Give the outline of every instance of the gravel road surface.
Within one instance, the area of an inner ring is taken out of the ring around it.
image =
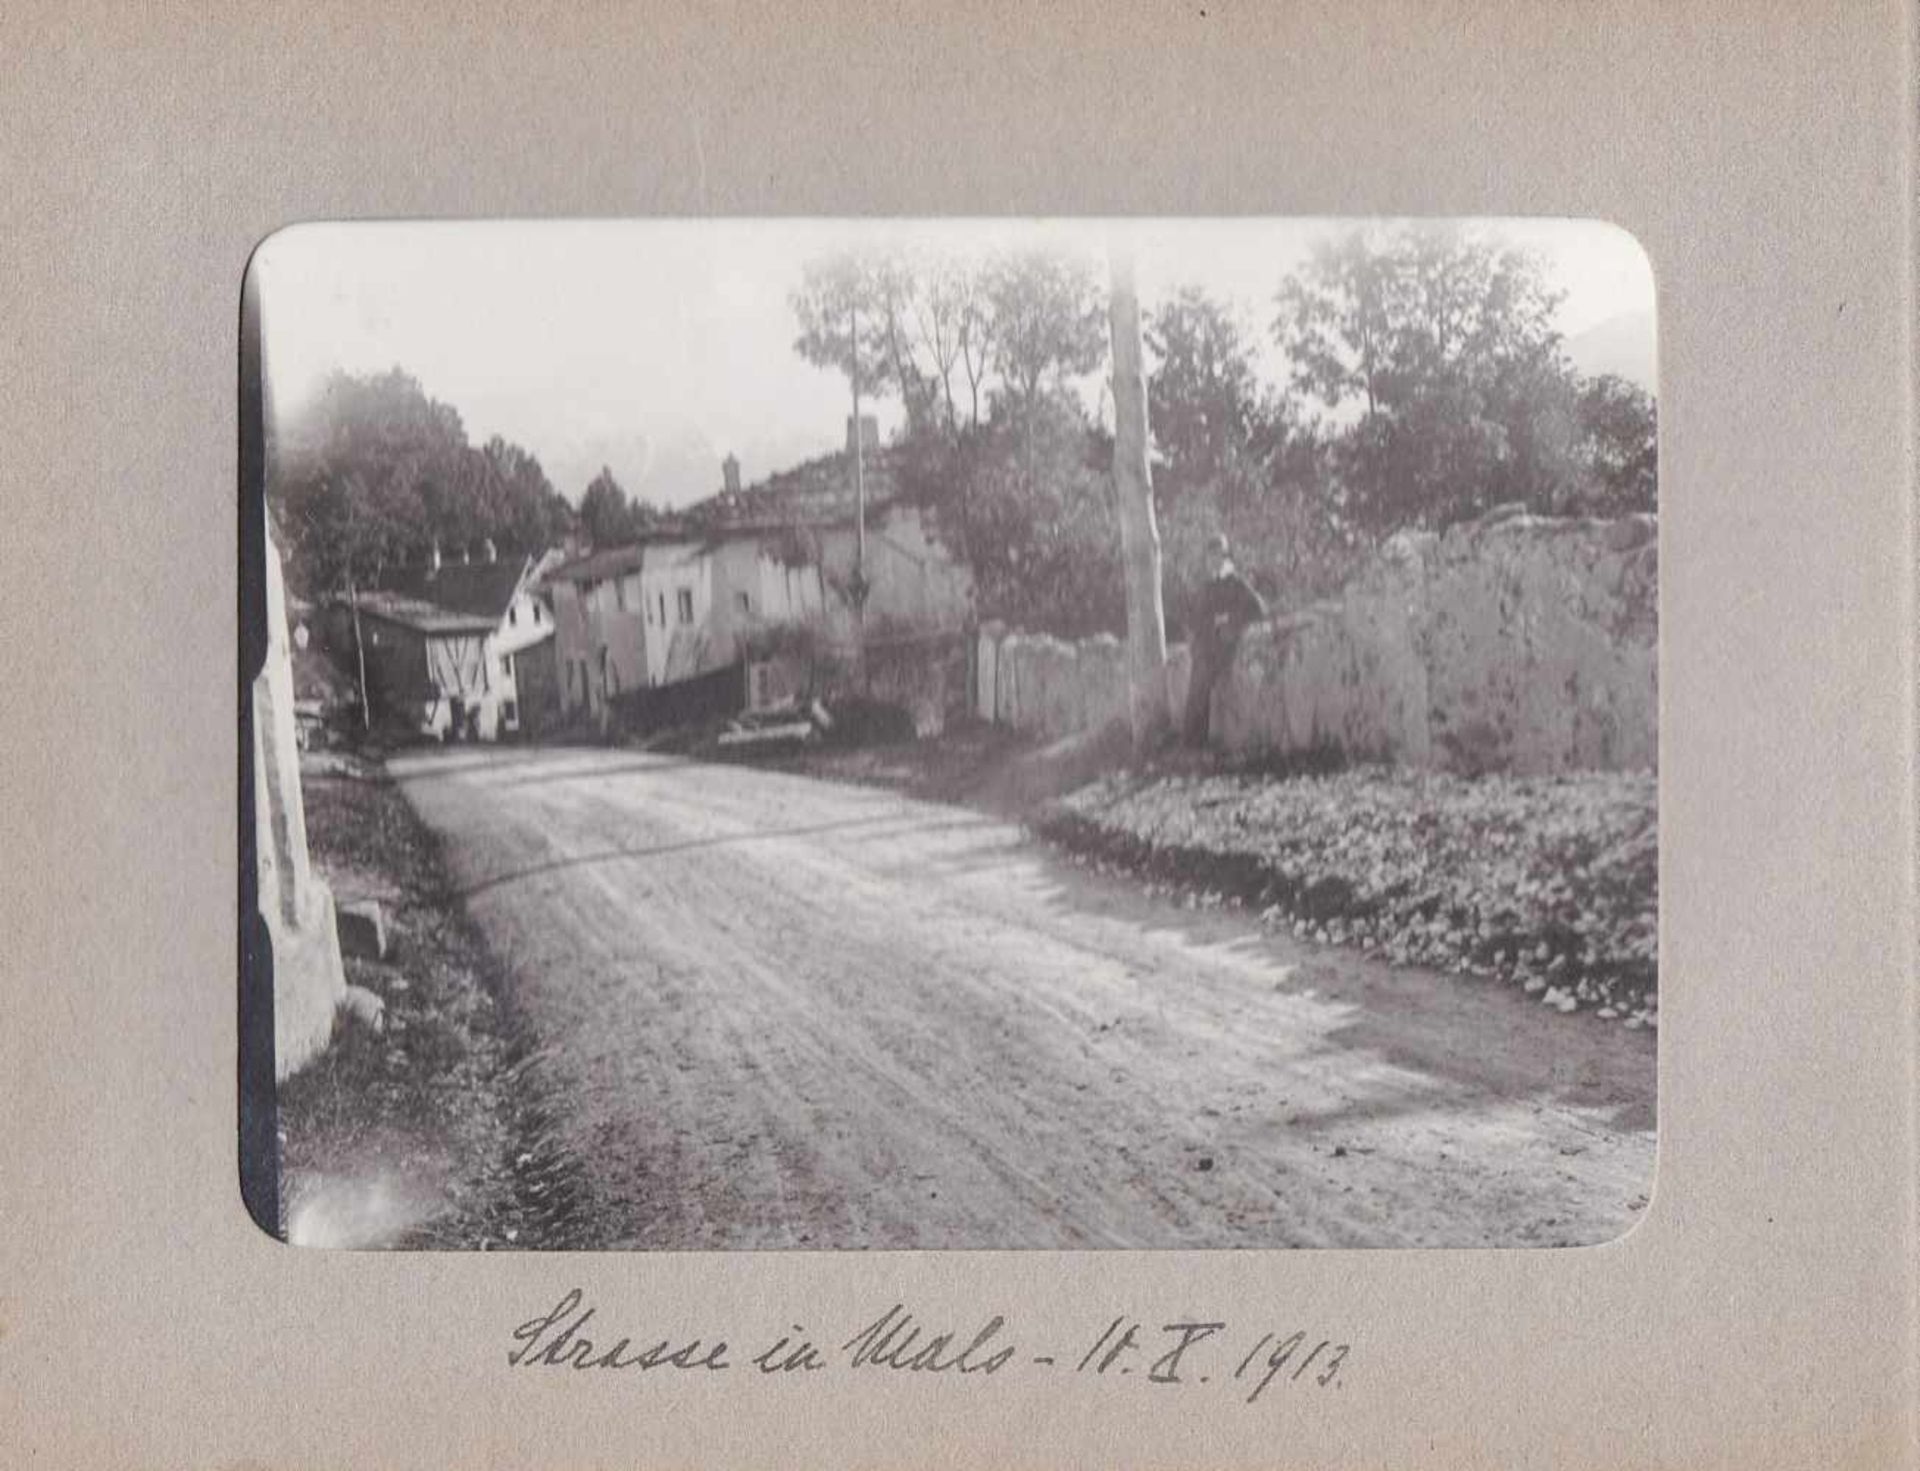
[[[1505,987],[1372,963],[1350,952],[1301,944],[1236,911],[1189,910],[1068,862],[1016,826],[971,810],[808,777],[609,750],[465,750],[396,757],[390,768],[423,819],[443,837],[455,886],[501,965],[525,1056],[509,1084],[541,1123],[522,1165],[547,1207],[540,1245],[607,1248],[991,1248],[1560,1245],[1602,1242],[1627,1231],[1646,1209],[1654,1165],[1654,1036],[1558,1015]]]

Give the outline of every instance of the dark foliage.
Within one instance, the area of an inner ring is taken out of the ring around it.
[[[1075,637],[1125,627],[1125,602],[1110,473],[1111,446],[1088,426],[1076,403],[1064,394],[1044,398],[1020,414],[1004,412],[956,435],[912,435],[898,448],[898,473],[903,493],[933,509],[937,533],[972,570],[980,616]]]
[[[372,586],[387,568],[422,560],[435,543],[449,554],[492,540],[500,553],[535,553],[565,534],[573,515],[530,453],[496,436],[476,449],[453,407],[431,399],[414,378],[397,368],[383,374],[359,377],[337,373],[328,379],[313,402],[272,439],[267,466],[267,495],[286,552],[289,583],[308,596],[335,591],[352,582]]]

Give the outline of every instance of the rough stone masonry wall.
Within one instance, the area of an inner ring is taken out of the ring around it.
[[[1500,510],[1444,532],[1397,534],[1336,599],[1249,628],[1215,694],[1215,743],[1237,753],[1297,754],[1320,751],[1462,772],[1653,768],[1657,751],[1657,524],[1649,515],[1613,521],[1556,519]],[[1072,644],[988,628],[981,632],[979,714],[1046,738],[1095,727],[1125,712],[1123,648],[1111,637]],[[1184,657],[1170,672],[1176,710],[1184,694]]]

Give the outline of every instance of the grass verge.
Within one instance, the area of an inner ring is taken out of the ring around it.
[[[483,947],[449,892],[437,844],[379,766],[337,757],[302,776],[312,861],[340,898],[377,897],[385,909],[391,950],[386,961],[347,957],[347,980],[380,996],[386,1005],[384,1030],[342,1019],[330,1046],[279,1089],[283,1223],[295,1244],[416,1248],[486,1248],[511,1244],[524,1234],[528,1209],[514,1163],[514,1124],[505,1089],[513,1048]]]

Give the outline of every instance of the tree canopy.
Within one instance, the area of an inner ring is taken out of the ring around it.
[[[1155,499],[1166,549],[1167,610],[1177,626],[1198,587],[1206,541],[1227,534],[1247,574],[1281,608],[1332,594],[1377,540],[1404,526],[1439,527],[1510,501],[1547,514],[1652,511],[1657,503],[1654,400],[1622,378],[1582,379],[1568,360],[1555,322],[1561,299],[1539,257],[1466,229],[1418,225],[1358,230],[1321,244],[1301,267],[1278,281],[1270,341],[1285,366],[1275,382],[1263,370],[1263,342],[1229,304],[1190,284],[1165,296],[1145,320]],[[1106,356],[1102,290],[1085,261],[1038,251],[967,257],[889,255],[817,263],[797,301],[804,356],[846,371],[854,359],[849,318],[858,309],[860,370],[868,392],[901,393],[909,413],[895,452],[911,493],[939,507],[939,524],[974,572],[983,612],[1066,633],[1116,616],[1118,577],[1103,435],[1069,386]]]
[[[468,441],[460,416],[452,407],[430,398],[414,378],[397,368],[383,374],[360,376],[337,373],[326,380],[311,403],[275,435],[269,451],[266,493],[287,542],[289,580],[309,595],[375,583],[387,568],[422,558],[435,543],[450,552],[492,540],[498,549],[534,553],[566,533],[572,511],[552,487],[534,455],[496,436],[476,450]]]
[[[979,428],[996,388],[1012,412],[1037,407],[1068,378],[1094,370],[1105,356],[1104,303],[1091,262],[1054,251],[1036,250],[975,256],[939,256],[896,248],[836,253],[807,263],[791,302],[799,328],[794,349],[808,362],[857,379],[863,395],[900,398],[910,426],[957,435],[963,427]],[[963,380],[968,412],[960,412]]]
[[[597,547],[608,547],[634,540],[662,521],[662,513],[649,502],[630,499],[608,467],[603,466],[584,492],[578,511],[578,525],[591,544]]]
[[[1577,498],[1578,383],[1553,322],[1562,295],[1549,285],[1538,258],[1454,227],[1418,226],[1380,234],[1360,231],[1317,248],[1306,266],[1286,279],[1276,297],[1275,333],[1293,366],[1292,389],[1342,424],[1333,469],[1344,478],[1356,514],[1370,526],[1441,525],[1509,500],[1550,508]]]
[[[1272,452],[1283,431],[1284,406],[1270,398],[1258,380],[1250,340],[1230,309],[1195,286],[1186,286],[1150,316],[1145,327],[1146,343],[1154,361],[1149,386],[1149,424],[1170,479],[1183,487],[1219,479]]]
[[[1102,363],[1107,350],[1105,304],[1090,262],[1063,253],[1038,249],[996,256],[985,265],[981,285],[984,307],[992,319],[993,356],[1006,397],[1019,412],[1038,411],[1044,394],[1060,389],[1065,378],[1090,372]]]

